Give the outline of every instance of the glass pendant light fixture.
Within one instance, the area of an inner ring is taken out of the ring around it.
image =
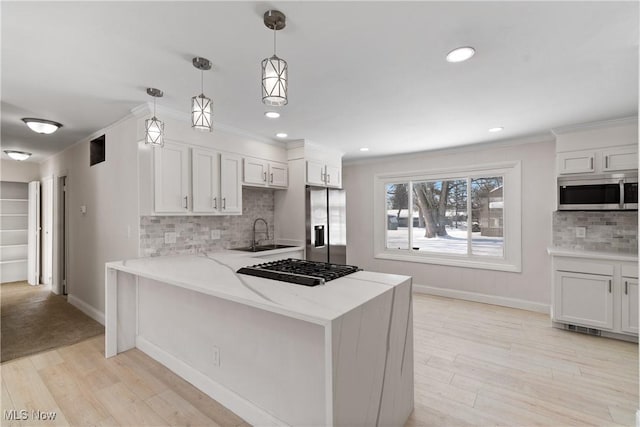
[[[288,94],[288,67],[287,62],[276,55],[276,32],[284,28],[286,24],[286,17],[282,12],[275,10],[268,10],[264,15],[264,23],[266,27],[273,30],[274,38],[274,54],[269,58],[265,58],[262,62],[262,101],[265,105],[274,106],[285,106],[288,102],[287,96]]]
[[[164,144],[164,123],[156,118],[156,98],[162,97],[164,93],[160,90],[155,88],[147,88],[146,93],[154,98],[154,113],[152,118],[145,121],[145,144],[162,147]]]
[[[22,121],[33,131],[37,133],[44,134],[51,134],[58,130],[63,125],[57,122],[43,119],[33,118],[23,118]]]
[[[192,128],[202,131],[212,131],[212,100],[204,95],[203,86],[203,71],[211,69],[211,63],[208,59],[200,57],[195,57],[192,61],[194,67],[201,71],[201,94],[192,98],[191,119],[192,117]]]

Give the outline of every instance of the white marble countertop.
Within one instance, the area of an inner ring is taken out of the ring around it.
[[[236,251],[226,251],[195,255],[184,255],[142,258],[107,263],[106,267],[210,295],[259,308],[291,317],[323,325],[411,278],[406,276],[360,271],[316,287],[310,287],[245,275],[239,275],[235,273],[241,267],[262,263],[258,255],[268,255],[296,250],[288,247],[284,251],[280,250],[266,251],[258,254]]]
[[[620,253],[592,251],[571,249],[552,247],[548,247],[547,251],[549,255],[558,256],[564,256],[582,258],[595,258],[605,260],[638,262],[638,255]]]

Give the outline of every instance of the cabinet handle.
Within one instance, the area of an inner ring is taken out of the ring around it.
[[[270,176],[270,183],[273,183],[273,173],[271,173]]]
[[[628,295],[628,281],[625,281],[625,295]]]
[[[590,157],[590,169],[593,170],[594,166],[593,167],[594,159],[593,157]]]
[[[326,182],[329,183],[331,182],[330,178],[330,174],[326,174],[327,180]]]
[[[607,154],[605,157],[605,168],[608,168],[609,158],[609,157]]]
[[[321,171],[321,180],[322,182],[326,182],[326,175],[325,173]]]
[[[187,209],[188,209],[188,196],[185,196],[184,199],[184,204],[185,202],[184,208]]]
[[[213,208],[216,209],[217,209],[217,197],[214,197],[213,200]]]
[[[222,208],[222,209],[226,209],[226,198],[222,198],[223,203]]]
[[[613,292],[612,291],[612,280],[610,280],[608,281],[609,287],[609,293]]]
[[[266,182],[267,180],[267,172],[263,172],[263,181]]]

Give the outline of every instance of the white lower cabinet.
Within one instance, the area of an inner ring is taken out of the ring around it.
[[[639,296],[638,289],[638,278],[623,277],[623,286],[621,318],[622,318],[621,328],[623,332],[638,334],[639,330],[638,318],[639,314],[638,309],[638,301]]]
[[[597,329],[608,333],[627,335],[638,335],[638,263],[607,259],[576,257],[565,255],[553,255],[552,313],[552,320],[557,323]]]
[[[599,329],[613,329],[613,299],[612,295],[613,277],[611,276],[578,273],[574,272],[556,271],[555,276],[554,302],[553,310],[554,320],[567,323],[593,327]]]
[[[191,214],[217,215],[236,214],[242,214],[241,157],[230,154],[225,154],[212,150],[197,148],[175,143],[165,143],[164,147],[154,149],[154,212],[161,213],[186,215]]]

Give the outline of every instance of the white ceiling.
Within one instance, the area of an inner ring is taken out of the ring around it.
[[[40,161],[128,114],[133,108],[150,100],[144,89],[150,86],[165,90],[161,105],[188,112],[190,97],[199,93],[200,73],[191,64],[191,57],[204,56],[213,62],[214,70],[205,74],[205,93],[214,99],[215,122],[273,139],[276,132],[287,132],[290,140],[302,138],[341,150],[350,158],[425,150],[541,133],[560,126],[638,114],[638,2],[183,2],[2,2],[2,147],[34,152],[33,161]],[[262,23],[262,13],[272,7],[287,14],[287,27],[278,33],[278,54],[288,61],[290,70],[289,105],[281,109],[281,119],[267,120],[260,98],[260,60],[272,54],[272,34]],[[36,135],[19,121],[28,115],[62,122],[65,126],[52,136]],[[456,64],[445,62],[446,52],[461,45],[473,45],[478,53],[469,62]],[[488,127],[505,126],[501,134],[487,133]],[[368,153],[358,151],[366,145]]]

